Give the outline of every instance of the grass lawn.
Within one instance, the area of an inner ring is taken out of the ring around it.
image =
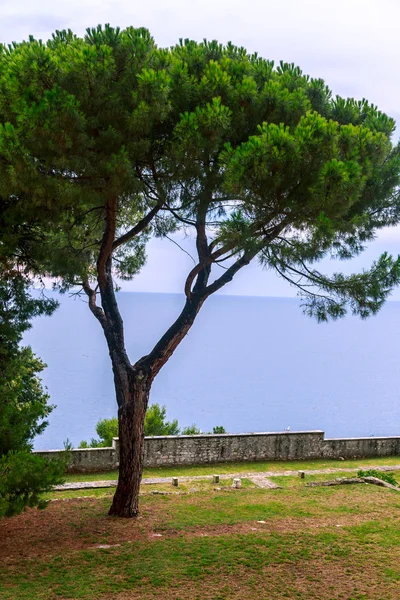
[[[204,491],[211,492],[217,487],[223,490],[229,490],[232,485],[233,479],[229,478],[225,479],[221,478],[219,484],[214,484],[211,476],[205,476],[204,479],[183,480],[179,480],[179,487],[174,487],[171,482],[163,483],[142,484],[141,489],[141,495],[149,495],[157,493],[165,493],[168,495],[177,495],[193,493]],[[109,487],[107,488],[89,488],[74,490],[56,491],[43,494],[43,498],[47,500],[57,500],[75,498],[106,497],[112,496],[115,492],[115,487]],[[348,477],[350,473],[343,471],[335,471],[335,474],[321,474],[309,475],[303,480],[296,476],[273,476],[273,482],[284,488],[303,487],[306,482],[327,480],[327,478]],[[243,488],[258,488],[257,484],[245,477],[241,477],[241,484]],[[400,481],[400,471],[396,475]]]
[[[100,599],[104,600],[153,599],[254,599],[276,600],[284,598],[310,600],[397,600],[400,596],[400,493],[370,485],[341,486],[330,488],[306,488],[298,477],[283,477],[278,480],[285,488],[273,490],[254,488],[248,483],[240,490],[213,490],[213,484],[205,482],[199,492],[176,495],[144,495],[141,499],[141,515],[136,521],[106,517],[110,497],[98,497],[51,502],[45,511],[29,510],[24,514],[0,521],[0,600]],[[327,478],[316,474],[306,480]],[[200,485],[197,480],[192,482],[193,489]],[[113,490],[97,490],[109,494]]]
[[[191,476],[219,474],[231,474],[257,472],[273,472],[293,470],[308,470],[334,468],[351,468],[364,467],[369,465],[380,466],[400,465],[400,457],[385,457],[381,458],[360,459],[340,461],[332,460],[294,461],[252,462],[239,462],[221,463],[209,465],[204,465],[145,468],[143,472],[143,478],[182,476]],[[90,481],[103,480],[113,480],[118,478],[118,471],[109,471],[111,472],[68,474],[66,476],[66,482]]]

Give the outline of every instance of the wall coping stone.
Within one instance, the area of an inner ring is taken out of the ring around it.
[[[109,451],[107,452],[114,450],[113,445],[108,447],[86,448],[73,448],[66,451],[75,453],[76,452],[90,452]],[[67,450],[63,449],[51,449],[47,450],[33,450],[33,453],[38,453],[36,454],[45,453],[57,453],[64,452]]]
[[[261,436],[291,435],[301,435],[320,434],[324,435],[324,431],[320,430],[310,430],[308,431],[289,431],[267,432],[255,432],[241,433],[209,434],[201,433],[203,434],[185,435],[163,436],[145,436],[145,439],[151,440],[152,439],[183,439],[191,438],[189,439],[208,438],[225,438],[234,437]],[[113,438],[113,440],[117,440],[120,438]]]
[[[353,441],[371,440],[369,441],[376,440],[383,440],[400,439],[400,436],[367,436],[363,437],[352,437],[330,438],[325,438],[324,440],[325,442],[340,441],[350,441],[355,440]]]

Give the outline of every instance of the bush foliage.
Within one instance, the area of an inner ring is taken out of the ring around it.
[[[144,432],[145,436],[169,436],[182,434],[183,435],[200,435],[202,432],[195,424],[185,427],[180,430],[178,420],[166,421],[166,407],[155,403],[150,405],[146,413],[144,428]],[[99,439],[92,438],[89,442],[85,441],[81,441],[79,448],[85,448],[108,447],[112,446],[112,437],[118,437],[118,421],[117,417],[113,417],[100,420],[96,425],[96,431]],[[226,433],[224,426],[216,426],[212,429],[214,434]]]
[[[386,482],[397,487],[398,483],[394,476],[391,474],[386,472],[370,469],[365,471],[361,470],[358,471],[358,477],[374,477]]]
[[[28,291],[30,282],[26,275],[3,262],[0,272],[0,510],[0,516],[9,516],[20,513],[24,508],[36,506],[42,508],[46,505],[40,498],[41,493],[50,489],[52,485],[62,482],[65,468],[65,460],[48,461],[31,453],[33,438],[42,432],[47,425],[47,418],[53,408],[48,402],[49,397],[43,388],[39,375],[46,365],[34,355],[30,347],[21,347],[22,334],[30,327],[30,319],[36,315],[49,314],[55,309],[55,303],[43,297],[33,298]]]

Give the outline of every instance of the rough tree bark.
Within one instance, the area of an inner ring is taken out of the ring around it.
[[[138,508],[139,492],[142,475],[144,448],[144,420],[149,398],[151,383],[143,372],[132,369],[129,378],[130,388],[124,391],[124,401],[119,407],[118,411],[120,456],[119,461],[119,476],[117,488],[108,515],[130,518],[138,515]]]

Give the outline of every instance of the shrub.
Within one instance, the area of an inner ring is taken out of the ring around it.
[[[200,429],[194,424],[191,425],[186,427],[182,429],[182,434],[185,435],[198,435],[202,433]]]
[[[103,419],[97,422],[96,427],[96,431],[100,439],[91,438],[90,442],[84,441],[86,440],[80,442],[79,448],[89,448],[108,447],[112,447],[112,437],[118,437],[118,421],[117,417],[113,417],[109,419]]]
[[[394,476],[389,473],[380,471],[372,470],[373,469],[365,471],[361,470],[358,471],[358,477],[373,477],[377,478],[397,487],[398,483]]]
[[[67,453],[63,459],[48,460],[25,450],[9,451],[6,455],[0,456],[0,517],[17,515],[27,507],[36,507],[42,510],[49,503],[41,498],[41,494],[51,490],[52,486],[64,482],[64,471],[69,458]]]
[[[155,403],[150,405],[146,413],[144,428],[144,433],[146,436],[169,435],[178,435],[180,432],[177,420],[166,421],[166,407]],[[100,439],[91,438],[90,442],[85,441],[81,441],[79,448],[85,448],[108,447],[112,446],[112,437],[118,437],[118,420],[116,416],[109,419],[103,419],[99,421],[96,426],[96,431]]]
[[[213,429],[213,434],[223,434],[227,433],[224,427],[222,426],[214,426]]]
[[[144,427],[145,436],[152,436],[165,435],[167,436],[178,435],[180,432],[178,421],[174,420],[170,422],[166,421],[166,407],[155,403],[149,407],[146,413]]]
[[[194,424],[183,428],[181,433],[178,423],[176,419],[170,422],[166,420],[166,407],[155,403],[148,407],[146,414],[144,426],[144,432],[145,436],[169,436],[182,434],[183,435],[198,435],[203,432]],[[112,437],[118,437],[118,421],[117,417],[111,417],[113,418],[100,420],[96,425],[96,432],[100,439],[91,438],[90,442],[84,440],[80,442],[79,448],[87,448],[110,447],[112,444]],[[212,429],[214,434],[221,434],[227,432],[223,426],[216,426]]]

